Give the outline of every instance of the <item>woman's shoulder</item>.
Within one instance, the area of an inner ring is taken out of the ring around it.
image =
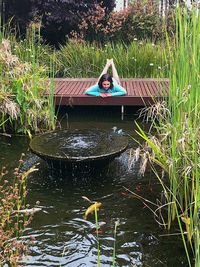
[[[97,83],[93,85],[88,88],[87,88],[86,92],[95,91],[100,89],[98,83]]]

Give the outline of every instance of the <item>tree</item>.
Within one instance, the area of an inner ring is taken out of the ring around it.
[[[50,42],[55,44],[61,43],[65,41],[66,37],[72,30],[76,31],[82,17],[86,13],[90,10],[95,10],[96,5],[100,4],[103,8],[104,6],[107,13],[111,12],[115,6],[115,0],[83,0],[79,1],[73,0],[20,0],[20,6],[19,4],[19,0],[6,0],[6,18],[7,20],[12,17],[14,17],[13,21],[19,25],[23,33],[28,25],[31,21],[37,20],[41,20],[42,24],[42,35]]]

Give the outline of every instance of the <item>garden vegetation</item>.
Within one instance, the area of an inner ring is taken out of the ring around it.
[[[0,266],[5,266],[6,263],[9,266],[18,266],[20,260],[27,254],[28,250],[28,246],[31,242],[30,237],[28,240],[21,238],[24,230],[30,222],[32,217],[31,213],[26,212],[29,206],[26,202],[27,189],[26,186],[27,180],[27,176],[32,172],[36,171],[35,166],[25,172],[20,171],[23,161],[23,154],[19,161],[19,165],[15,169],[12,178],[8,178],[8,172],[4,166],[0,173],[0,237],[1,235],[0,244]]]
[[[188,266],[200,266],[200,185],[199,183],[200,175],[200,100],[199,90],[200,84],[200,46],[199,42],[200,34],[200,16],[195,8],[190,13],[187,9],[178,8],[176,15],[176,36],[174,40],[168,39],[168,54],[170,58],[169,63],[169,79],[170,83],[169,90],[169,95],[166,101],[157,104],[147,109],[148,120],[150,115],[157,135],[147,134],[139,127],[138,133],[145,141],[150,150],[145,151],[145,157],[152,164],[153,162],[160,166],[164,172],[158,172],[153,163],[152,168],[163,188],[164,200],[157,211],[161,211],[162,217],[160,224],[170,230],[174,224],[179,226],[180,232],[183,242],[188,260]],[[167,210],[167,220],[165,216]]]
[[[113,57],[117,65],[120,77],[166,77],[170,79],[169,95],[168,99],[151,107],[156,135],[147,134],[139,127],[138,132],[151,148],[152,153],[145,151],[145,159],[157,163],[166,173],[162,176],[152,167],[163,188],[165,200],[161,209],[167,209],[167,220],[162,223],[169,231],[174,221],[178,224],[190,267],[194,257],[196,267],[200,266],[199,222],[200,200],[199,179],[200,173],[199,152],[200,148],[199,139],[200,135],[199,126],[200,110],[198,89],[200,85],[200,61],[199,57],[200,45],[198,41],[200,36],[200,17],[196,11],[191,12],[181,7],[175,15],[176,9],[170,8],[164,15],[157,12],[159,8],[150,1],[134,1],[130,7],[123,11],[117,13],[113,11],[113,1],[106,1],[93,5],[93,1],[85,1],[90,8],[86,10],[77,3],[74,7],[81,10],[78,23],[74,24],[73,15],[67,28],[63,25],[70,19],[59,15],[65,10],[70,1],[59,1],[65,8],[57,10],[50,5],[51,1],[46,5],[41,6],[41,1],[36,1],[30,7],[26,6],[28,12],[18,21],[21,6],[15,9],[16,1],[12,0],[6,7],[7,12],[4,17],[8,24],[2,24],[0,38],[0,66],[1,70],[0,101],[0,132],[10,132],[30,135],[42,131],[55,129],[56,121],[53,99],[53,88],[52,77],[98,77],[100,69],[107,59]],[[25,195],[16,185],[4,190],[4,169],[0,180],[2,189],[1,206],[1,226],[2,236],[9,236],[0,246],[1,262],[17,262],[19,252],[15,257],[10,241],[14,234],[18,236],[20,219],[15,222],[13,215],[15,211],[20,209]],[[12,22],[19,22],[20,34],[12,29]],[[10,232],[13,224],[17,226],[13,232],[7,233],[7,228]],[[19,179],[28,175],[18,174]],[[41,16],[39,11],[44,12],[45,16]],[[7,251],[3,250],[6,243]],[[25,188],[20,183],[19,188]],[[4,192],[8,200],[3,196]]]

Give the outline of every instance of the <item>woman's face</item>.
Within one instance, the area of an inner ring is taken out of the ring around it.
[[[102,84],[102,86],[104,90],[108,90],[110,87],[111,83],[108,81],[103,81]]]

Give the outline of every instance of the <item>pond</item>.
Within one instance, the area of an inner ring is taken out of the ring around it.
[[[175,235],[169,235],[156,223],[150,210],[142,201],[136,198],[126,190],[126,188],[152,201],[160,197],[161,187],[149,169],[142,178],[138,173],[139,166],[134,165],[129,169],[128,162],[129,154],[125,152],[111,163],[108,170],[100,176],[98,168],[95,176],[89,177],[62,177],[59,171],[52,176],[45,162],[30,152],[28,139],[23,137],[6,137],[0,136],[0,151],[1,166],[6,165],[10,171],[16,166],[22,152],[26,154],[23,168],[27,169],[35,164],[40,163],[38,171],[31,174],[28,179],[28,201],[33,207],[38,200],[42,209],[35,214],[32,222],[24,232],[24,237],[32,236],[36,239],[30,248],[30,256],[22,261],[20,266],[65,266],[74,267],[83,266],[92,267],[97,266],[97,241],[94,215],[89,215],[87,220],[83,219],[84,213],[90,204],[81,196],[85,196],[91,200],[101,202],[102,206],[98,212],[100,253],[101,267],[112,266],[113,258],[112,258],[114,243],[116,247],[116,266],[131,267],[129,266],[159,267],[188,266],[180,238]],[[132,116],[133,111],[121,121],[119,109],[104,108],[72,108],[61,112],[61,124],[64,129],[89,129],[93,128],[107,130],[116,127],[138,139],[134,131],[135,126],[134,121],[137,117]],[[119,222],[115,241],[114,237],[115,222]],[[137,147],[136,142],[130,141],[130,146]]]

